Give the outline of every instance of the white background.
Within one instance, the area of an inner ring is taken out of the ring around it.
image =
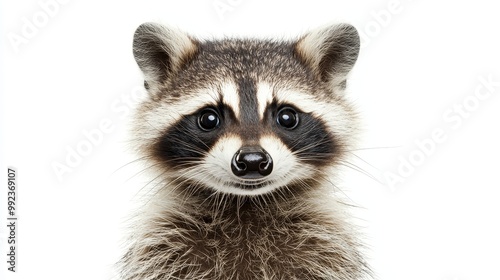
[[[131,53],[132,34],[138,25],[147,21],[159,21],[182,29],[203,38],[227,35],[289,38],[330,22],[350,22],[364,34],[362,51],[351,76],[348,93],[357,106],[363,119],[363,139],[354,164],[366,172],[350,170],[345,174],[342,187],[359,209],[354,212],[362,225],[371,265],[380,280],[498,280],[500,259],[500,145],[500,17],[493,1],[350,1],[267,1],[260,0],[152,1],[40,1],[1,1],[1,89],[1,157],[1,250],[0,279],[111,279],[113,263],[118,260],[131,197],[148,182],[133,175],[141,170],[126,164],[134,159],[127,154],[126,135],[127,120],[136,101],[135,93],[143,81]],[[6,170],[8,165],[18,169],[18,273],[6,272]],[[88,142],[84,133],[96,132],[102,121],[111,123],[112,128],[98,137],[78,162],[73,157],[73,166],[58,179],[53,164],[66,164],[71,152]],[[475,92],[488,94],[480,79],[497,81],[488,96],[475,97]],[[439,142],[429,142],[436,130],[441,131]],[[389,181],[386,176],[399,176],[400,181]],[[455,110],[465,104],[463,116]],[[57,3],[44,10],[43,3]]]

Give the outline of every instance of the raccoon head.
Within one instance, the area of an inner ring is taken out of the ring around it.
[[[149,97],[140,107],[136,116],[134,133],[139,152],[154,166],[158,168],[162,178],[173,188],[189,187],[229,194],[252,196],[270,193],[278,189],[298,189],[309,188],[326,179],[326,171],[342,162],[355,136],[355,113],[343,96],[346,77],[356,61],[359,50],[359,37],[355,28],[348,24],[333,25],[313,31],[296,40],[282,41],[243,39],[199,40],[178,31],[153,23],[145,23],[136,30],[133,42],[134,57],[144,75]]]

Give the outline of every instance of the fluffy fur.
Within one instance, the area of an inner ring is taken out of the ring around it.
[[[121,278],[125,280],[196,279],[290,279],[359,280],[369,277],[369,270],[359,250],[361,246],[356,237],[356,232],[350,224],[341,199],[333,193],[336,170],[346,159],[356,137],[356,114],[343,95],[347,75],[356,61],[359,50],[359,38],[353,26],[344,24],[325,27],[309,33],[294,41],[249,40],[227,39],[216,41],[203,41],[157,24],[149,23],[138,27],[134,39],[134,56],[144,75],[150,98],[141,105],[136,114],[133,145],[154,174],[150,198],[138,216],[127,252],[121,262]],[[271,174],[252,179],[242,177],[231,171],[231,160],[244,147],[257,147],[266,151],[274,163]],[[299,120],[295,128],[280,127],[277,117],[281,108],[292,108]],[[212,130],[200,129],[199,118],[207,108],[217,113],[221,123]]]

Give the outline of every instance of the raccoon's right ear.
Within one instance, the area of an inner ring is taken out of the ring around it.
[[[338,24],[317,29],[307,34],[297,42],[295,48],[298,54],[319,76],[325,82],[330,83],[333,87],[337,87],[341,88],[345,87],[345,83],[346,77],[356,62],[359,53],[360,45],[360,39],[356,28],[349,24]]]
[[[197,47],[197,42],[182,32],[168,28],[162,25],[155,23],[144,23],[138,27],[134,34],[133,45],[133,55],[139,67],[142,71],[145,77],[145,83],[146,88],[157,88],[159,84],[163,82],[174,72],[179,68],[186,59],[196,51]]]

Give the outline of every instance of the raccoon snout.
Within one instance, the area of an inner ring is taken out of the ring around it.
[[[273,167],[273,162],[271,157],[263,148],[256,146],[247,146],[241,148],[238,152],[234,154],[231,163],[231,167],[233,174],[243,179],[259,179],[271,174]]]

